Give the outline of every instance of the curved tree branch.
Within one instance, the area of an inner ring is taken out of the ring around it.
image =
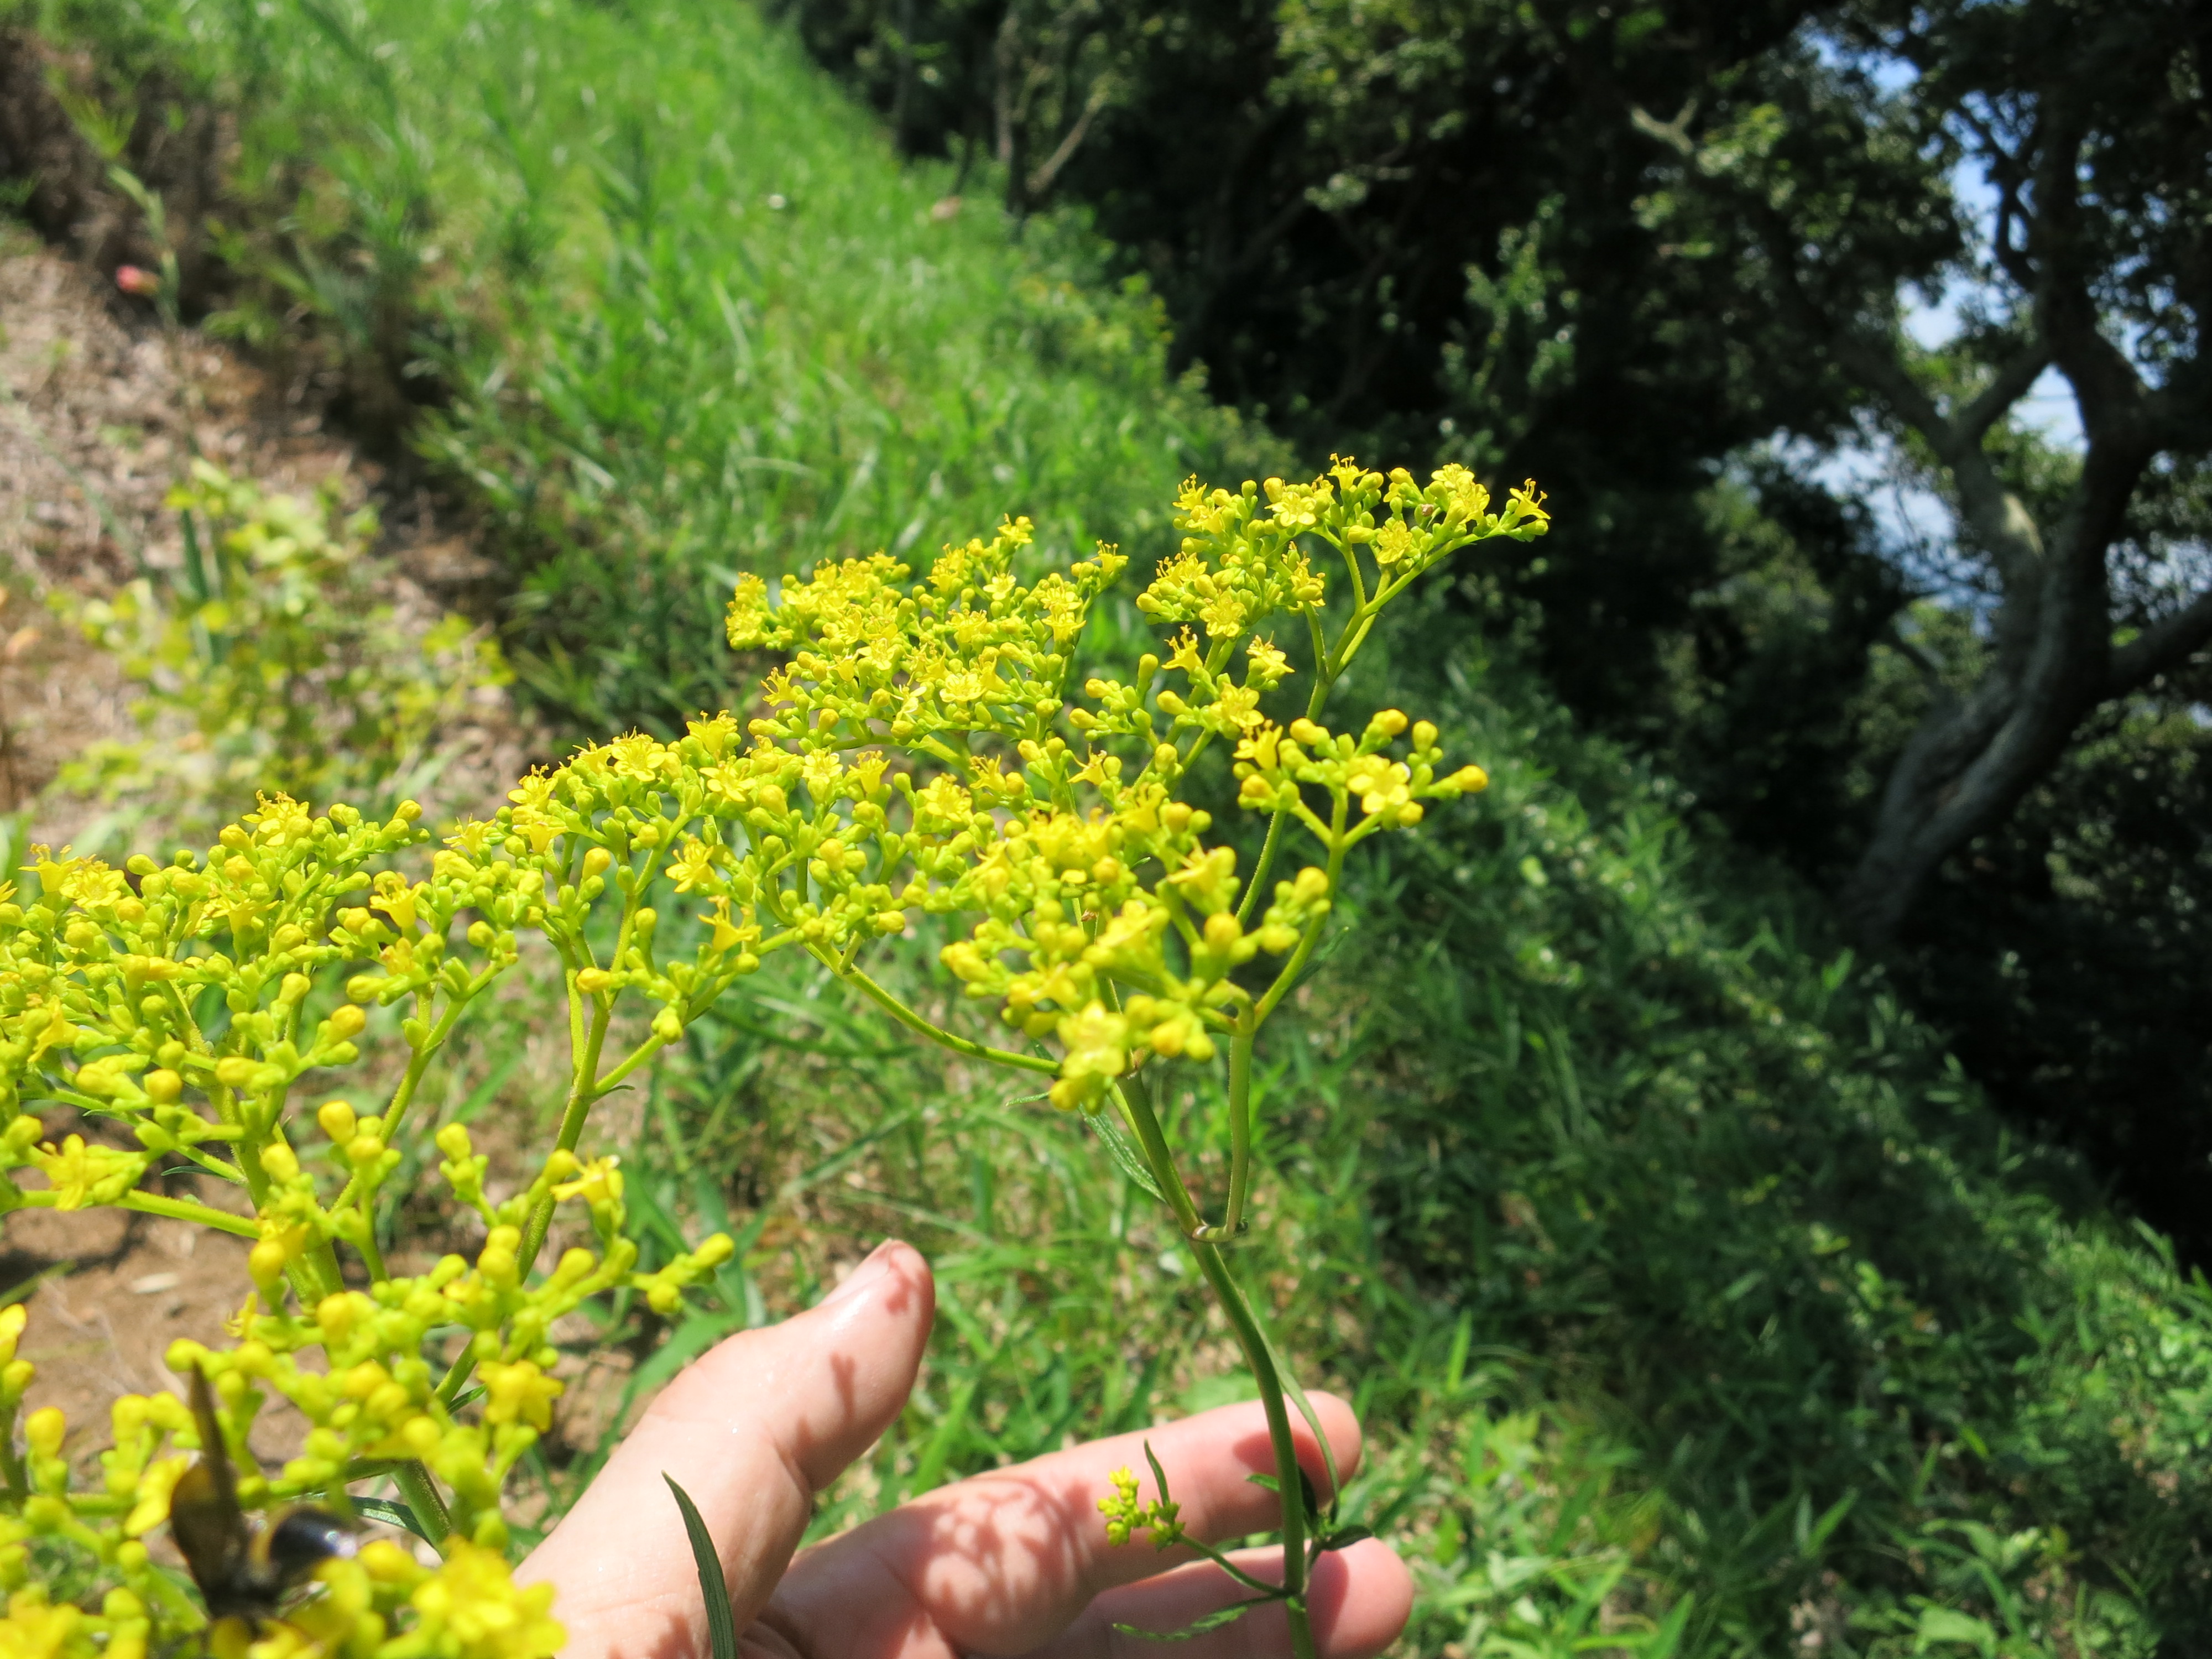
[[[2148,627],[2127,644],[2112,652],[2099,701],[2108,700],[2139,689],[2156,677],[2178,668],[2212,641],[2212,591],[2207,591],[2179,611]]]

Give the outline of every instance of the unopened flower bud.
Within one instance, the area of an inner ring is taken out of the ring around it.
[[[258,1286],[273,1301],[281,1296],[281,1284],[288,1257],[283,1246],[276,1241],[265,1239],[253,1246],[248,1259],[249,1273]]]

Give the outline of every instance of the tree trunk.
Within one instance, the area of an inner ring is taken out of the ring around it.
[[[1893,946],[1923,888],[1946,860],[2003,820],[2059,758],[2079,726],[2101,703],[2136,690],[2171,663],[2171,656],[2116,662],[2111,647],[2110,550],[2124,531],[2127,506],[2154,451],[2132,433],[2094,437],[2069,511],[2047,549],[2008,493],[2002,502],[2021,531],[2006,569],[2005,598],[1992,628],[1996,663],[1963,699],[1941,695],[1906,746],[1885,787],[1872,835],[1841,896],[1844,915],[1860,946],[1877,954]],[[2176,639],[2182,657],[2202,641]]]

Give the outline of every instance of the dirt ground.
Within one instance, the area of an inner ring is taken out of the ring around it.
[[[58,623],[43,601],[58,588],[99,594],[129,579],[141,556],[156,568],[181,560],[179,537],[162,498],[195,452],[270,488],[303,494],[335,477],[349,502],[374,500],[386,526],[390,596],[402,619],[427,627],[488,570],[422,494],[395,500],[386,472],[325,428],[311,381],[285,385],[221,343],[189,332],[167,338],[152,314],[15,227],[0,221],[0,812],[27,813],[26,840],[64,845],[100,811],[100,803],[43,793],[63,763],[89,741],[135,736],[126,686],[110,659]],[[108,1408],[119,1395],[176,1387],[162,1357],[176,1337],[216,1340],[249,1290],[246,1241],[176,1223],[103,1210],[68,1212],[19,1210],[0,1220],[0,1303],[28,1298],[29,1322],[19,1352],[39,1367],[27,1406],[64,1408],[73,1449],[84,1457],[109,1443]],[[488,810],[544,744],[495,691],[442,744],[458,754],[426,808],[436,817]],[[303,1428],[295,1413],[272,1409],[254,1429],[254,1450],[271,1462],[295,1450]],[[201,1196],[236,1207],[212,1189]]]
[[[100,810],[98,803],[43,793],[64,761],[94,740],[135,738],[127,689],[111,660],[55,620],[43,601],[55,589],[103,593],[131,578],[139,560],[156,569],[182,565],[180,532],[163,498],[197,453],[271,489],[307,495],[333,479],[348,506],[373,500],[386,526],[389,598],[404,624],[425,630],[461,596],[479,591],[490,568],[421,489],[396,498],[386,470],[326,429],[313,374],[284,383],[227,347],[189,331],[167,338],[150,313],[15,227],[0,222],[0,812],[29,808],[28,839],[64,844]],[[425,808],[434,818],[480,808],[543,746],[499,691],[483,691],[469,722],[441,739],[454,755]]]

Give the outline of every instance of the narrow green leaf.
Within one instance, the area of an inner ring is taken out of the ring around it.
[[[1802,1559],[1810,1561],[1818,1556],[1828,1540],[1855,1505],[1858,1492],[1856,1488],[1848,1491],[1814,1522],[1800,1544],[1800,1554]]]
[[[1670,1611],[1641,1650],[1639,1659],[1671,1659],[1680,1644],[1690,1617],[1694,1600],[1692,1595],[1686,1595]]]
[[[1223,1627],[1237,1620],[1254,1608],[1286,1599],[1280,1593],[1270,1595],[1256,1596],[1224,1607],[1176,1631],[1164,1632],[1148,1631],[1121,1622],[1112,1626],[1119,1633],[1145,1640],[1168,1642],[1190,1639]]]
[[[1163,1504],[1170,1501],[1167,1479],[1161,1466],[1149,1444],[1149,1440],[1141,1443],[1145,1456],[1155,1480],[1159,1499]]]
[[[410,1506],[402,1502],[369,1498],[351,1498],[352,1508],[363,1516],[401,1528],[426,1542],[434,1545],[437,1540],[432,1538]]]
[[[1123,1120],[1118,1103],[1112,1103],[1101,1109],[1086,1115],[1086,1120],[1103,1143],[1115,1163],[1130,1181],[1155,1200],[1163,1203],[1166,1201],[1156,1181],[1146,1167],[1139,1151]]]
[[[1297,1380],[1279,1341],[1255,1298],[1248,1295],[1243,1297],[1248,1313],[1261,1337],[1273,1360],[1282,1388],[1311,1431],[1321,1450],[1333,1492],[1328,1510],[1333,1514],[1342,1492],[1343,1485],[1331,1444],[1309,1399]]]
[[[1363,1525],[1355,1525],[1334,1531],[1318,1540],[1317,1553],[1342,1550],[1375,1535],[1370,1528]]]
[[[664,1472],[664,1477],[683,1515],[693,1555],[707,1614],[711,1659],[738,1659],[738,1645],[730,1599],[716,1548],[708,1528],[696,1507],[681,1486]]]

